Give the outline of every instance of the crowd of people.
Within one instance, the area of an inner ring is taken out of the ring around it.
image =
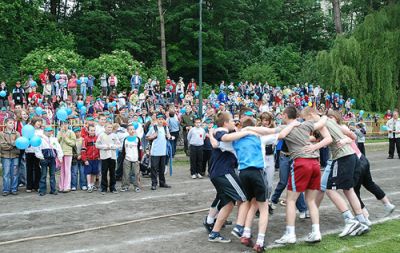
[[[239,209],[235,227],[232,232],[244,244],[252,247],[259,253],[264,247],[264,240],[268,222],[268,213],[273,211],[286,187],[288,191],[286,200],[287,230],[277,243],[296,243],[295,227],[296,205],[303,218],[311,217],[313,229],[306,241],[317,242],[321,240],[319,225],[319,207],[325,191],[344,218],[345,227],[340,236],[363,234],[369,230],[368,212],[360,197],[360,188],[362,184],[382,202],[387,213],[391,213],[394,207],[380,187],[372,181],[364,146],[366,130],[362,123],[341,125],[342,120],[356,119],[360,121],[365,114],[361,110],[356,116],[352,110],[355,100],[310,84],[279,87],[264,83],[243,82],[226,84],[223,80],[218,88],[204,95],[203,112],[199,111],[199,100],[200,92],[194,78],[186,84],[181,76],[177,82],[169,78],[162,84],[155,78],[144,81],[137,71],[130,78],[131,88],[125,90],[118,87],[118,77],[112,73],[100,75],[98,82],[94,76],[47,69],[38,76],[39,85],[31,75],[26,82],[17,81],[14,88],[2,82],[0,86],[0,98],[1,118],[4,122],[0,136],[0,142],[3,176],[3,196],[16,195],[22,186],[27,193],[36,192],[41,196],[80,190],[90,193],[97,190],[103,194],[143,190],[141,179],[143,175],[151,175],[151,191],[159,187],[170,188],[165,177],[168,166],[172,174],[172,163],[179,138],[183,138],[185,154],[190,157],[190,175],[194,180],[208,175],[216,189],[217,195],[204,222],[211,242],[230,242],[219,233],[236,203]],[[390,117],[387,127],[393,143],[400,146],[400,124],[397,110]],[[258,209],[259,223],[257,241],[253,243],[251,237],[251,225]],[[274,169],[279,169],[279,182],[274,190]],[[351,210],[337,191],[341,189],[351,206]],[[98,86],[101,94],[95,98],[92,93]],[[61,170],[57,189],[56,170]],[[117,189],[116,180],[121,180],[121,187]],[[326,168],[321,176],[321,167]],[[50,188],[48,192],[47,184],[48,177]]]

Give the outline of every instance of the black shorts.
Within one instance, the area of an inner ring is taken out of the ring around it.
[[[327,189],[338,190],[336,189],[348,190],[354,187],[355,183],[354,180],[355,172],[359,170],[357,170],[358,162],[359,160],[355,154],[352,154],[338,159],[333,161],[330,165],[330,172],[327,183]]]
[[[225,175],[217,177],[211,179],[211,181],[216,189],[217,191],[217,197],[220,201],[219,205],[220,207],[221,208],[231,202],[235,203],[237,201],[247,201],[246,196],[241,186],[240,180],[236,174],[225,174]]]
[[[244,190],[246,194],[246,196],[249,201],[254,198],[258,201],[261,202],[265,202],[267,199],[268,193],[266,185],[264,179],[264,171],[256,168],[253,169],[251,168],[247,169],[241,170],[239,176]]]

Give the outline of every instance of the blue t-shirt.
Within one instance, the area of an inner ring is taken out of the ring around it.
[[[237,167],[237,160],[235,156],[232,152],[226,151],[221,151],[221,149],[217,148],[213,149],[211,158],[210,175],[210,179],[228,174],[235,173],[234,169]],[[217,141],[221,141],[223,135],[228,134],[224,131],[220,131],[215,133],[215,137]]]
[[[250,167],[257,168],[261,170],[264,168],[264,162],[261,142],[260,138],[254,135],[248,135],[240,139],[233,142],[233,147],[235,150],[238,159],[239,165],[239,170],[246,169]]]
[[[163,127],[159,127],[157,126],[158,135],[156,139],[153,140],[151,147],[150,155],[153,156],[166,156],[167,154],[167,144],[165,128]],[[146,136],[149,136],[155,133],[156,129],[156,127],[152,126],[150,126],[149,130]]]

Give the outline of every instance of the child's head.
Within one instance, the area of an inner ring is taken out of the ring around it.
[[[243,119],[242,126],[243,127],[250,127],[248,126],[252,127],[256,125],[256,120],[253,118],[248,118],[244,120]]]
[[[286,123],[290,120],[295,120],[297,117],[297,111],[295,107],[294,106],[290,106],[285,108],[282,114],[282,119],[284,123]]]
[[[10,130],[14,129],[15,122],[13,118],[7,118],[4,120],[4,124],[5,124],[7,129]]]
[[[200,118],[196,118],[194,121],[195,128],[196,127],[200,127],[201,125],[201,119]]]
[[[341,124],[341,114],[340,116],[339,112],[335,111],[331,109],[327,112],[327,116],[332,119],[336,121],[337,124]]]
[[[93,125],[89,125],[88,128],[88,132],[90,136],[95,136],[95,126]]]
[[[312,120],[318,118],[319,116],[315,108],[311,107],[307,107],[303,109],[301,113],[301,117],[305,120]]]
[[[264,127],[274,127],[275,123],[274,125],[274,120],[273,115],[269,112],[265,112],[263,113],[262,113],[260,117],[261,125]]]
[[[47,127],[44,129],[44,133],[47,137],[51,137],[53,134],[53,128],[49,126],[50,127]]]
[[[75,134],[76,138],[80,138],[81,136],[81,128],[79,127],[75,127],[74,129],[73,127],[73,131]]]
[[[235,127],[234,122],[230,113],[228,112],[221,112],[217,114],[216,125],[219,127],[224,127],[229,129],[227,130],[234,130]]]
[[[113,125],[110,123],[106,123],[105,128],[105,133],[107,134],[111,134],[113,130]]]
[[[134,136],[136,131],[135,130],[133,125],[129,125],[127,129],[127,131],[130,136]]]

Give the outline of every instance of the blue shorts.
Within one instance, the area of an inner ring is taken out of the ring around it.
[[[89,160],[89,165],[84,165],[84,171],[85,175],[98,175],[99,173],[99,167],[100,161],[98,160]]]

